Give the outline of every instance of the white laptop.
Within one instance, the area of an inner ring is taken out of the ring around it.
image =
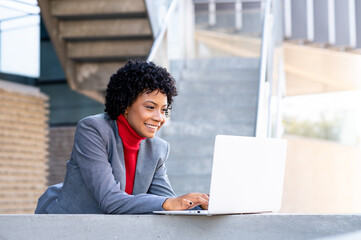
[[[153,211],[157,214],[201,215],[240,214],[247,213],[252,213],[275,212],[280,210],[282,197],[287,143],[284,139],[249,137],[237,136],[217,135],[215,141],[210,192],[210,196],[208,210],[161,211]]]

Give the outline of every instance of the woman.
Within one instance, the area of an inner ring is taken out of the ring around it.
[[[193,208],[199,205],[204,209],[208,209],[208,195],[199,193],[192,193],[176,197],[167,177],[165,164],[169,151],[169,144],[160,138],[155,137],[156,133],[166,121],[173,99],[177,94],[174,78],[164,69],[146,61],[130,61],[110,78],[106,94],[105,113],[85,118],[78,122],[74,139],[74,145],[70,159],[67,163],[67,170],[64,183],[51,186],[39,199],[35,213],[47,213],[51,214],[62,213],[84,214],[88,213],[121,214],[129,214],[150,213],[156,210],[181,210]]]

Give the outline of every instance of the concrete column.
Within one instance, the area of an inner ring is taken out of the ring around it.
[[[194,22],[194,15],[195,17],[194,10],[194,6],[191,0],[186,0],[185,7],[184,16],[186,24],[185,31],[185,52],[186,58],[194,58],[195,54],[195,50],[194,31],[195,27]]]
[[[194,10],[192,0],[180,0],[177,6],[170,21],[168,29],[168,54],[170,60],[183,59],[194,56]]]

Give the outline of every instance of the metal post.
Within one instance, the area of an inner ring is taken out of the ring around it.
[[[336,32],[335,14],[335,0],[328,0],[328,26],[329,30],[328,32],[329,36],[328,39],[330,44],[333,45],[335,44],[336,40],[335,32]]]
[[[236,0],[235,5],[235,26],[237,31],[238,29],[238,31],[242,29],[243,22],[242,21],[242,4],[241,0]]]
[[[314,1],[312,0],[307,0],[306,6],[307,12],[306,11],[307,25],[307,40],[311,42],[314,41]]]
[[[285,30],[284,34],[286,38],[291,38],[292,34],[292,25],[291,8],[291,0],[284,0],[284,13],[285,19],[284,24]]]
[[[349,31],[350,47],[355,48],[357,44],[356,33],[356,13],[355,0],[349,0],[349,21]]]
[[[209,15],[209,25],[211,26],[215,26],[216,22],[216,7],[215,0],[210,0],[208,5]]]
[[[356,48],[361,48],[361,24],[356,24]],[[356,15],[355,13],[356,21],[358,23],[360,23],[361,21],[361,3],[360,1],[356,1],[355,4],[355,9]]]
[[[282,120],[282,116],[283,108],[282,99],[284,98],[286,91],[286,80],[284,67],[284,63],[283,59],[280,59],[279,63],[278,76],[277,96],[276,115],[276,122],[275,126],[274,137],[279,138],[281,137],[283,133]]]
[[[267,65],[268,55],[270,40],[270,31],[272,24],[273,19],[270,13],[271,11],[271,6],[272,0],[266,0],[263,22],[261,51],[260,62],[259,90],[258,101],[257,114],[256,121],[255,136],[258,137],[266,136],[268,132],[267,128],[268,126],[267,116],[268,109],[265,102],[267,98],[265,94],[267,82]]]

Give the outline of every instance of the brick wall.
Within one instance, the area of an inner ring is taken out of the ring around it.
[[[8,214],[13,213],[33,213],[39,196],[43,193],[46,187],[47,168],[48,120],[48,98],[40,92],[38,88],[11,83],[0,80],[0,213]]]
[[[51,127],[50,129],[49,158],[49,166],[48,185],[52,185],[61,182],[63,182],[66,170],[66,163],[69,159],[70,155],[73,145],[73,140],[75,131],[75,127],[71,126],[69,127]]]

